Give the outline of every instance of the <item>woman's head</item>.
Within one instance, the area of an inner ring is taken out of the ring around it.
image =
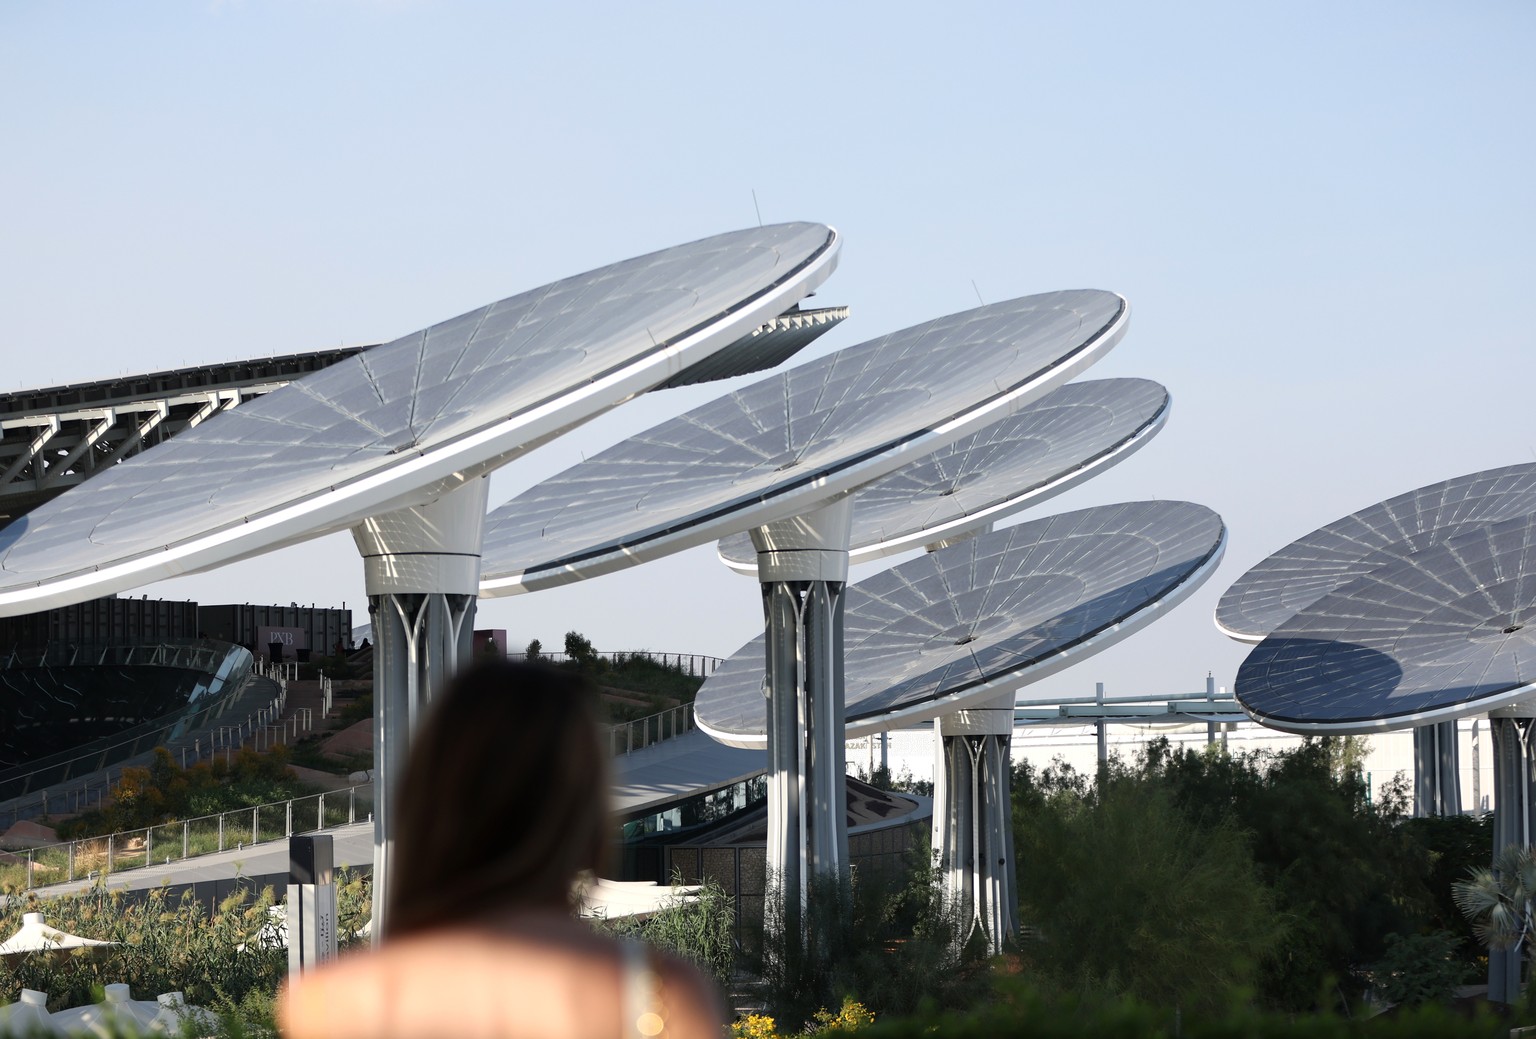
[[[607,762],[599,737],[591,688],[579,677],[551,669],[492,660],[477,662],[463,672],[437,697],[419,731],[413,735],[408,763],[397,791],[396,841],[389,899],[389,933],[400,934],[463,920],[500,907],[569,905],[572,880],[580,870],[598,868],[609,841]]]

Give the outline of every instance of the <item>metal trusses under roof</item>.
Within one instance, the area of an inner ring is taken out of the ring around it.
[[[302,375],[328,367],[367,348],[362,345],[123,376],[118,378],[34,389],[0,394],[0,418],[64,412],[78,408],[97,408],[199,392],[241,387],[284,384]]]
[[[849,307],[839,306],[807,310],[796,308],[767,322],[725,350],[690,367],[656,388],[661,389],[691,385],[765,371],[778,366],[848,317]]]
[[[226,410],[278,388],[307,373],[318,371],[358,353],[363,347],[345,348],[126,376],[116,379],[30,390],[0,396],[0,526],[81,482]]]

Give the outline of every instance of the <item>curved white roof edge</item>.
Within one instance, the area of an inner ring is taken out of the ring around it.
[[[792,515],[809,512],[913,460],[917,460],[1024,407],[1096,362],[1122,339],[1128,327],[1131,306],[1124,296],[1114,294],[1121,302],[1120,311],[1099,337],[1065,360],[1006,392],[915,436],[864,457],[858,465],[819,477],[808,484],[822,493],[789,511],[775,499],[751,503],[706,520],[665,531],[643,542],[582,558],[579,567],[569,565],[481,580],[480,598],[492,598],[536,591],[610,573]],[[874,474],[867,471],[878,461]]]
[[[0,592],[0,616],[41,611],[211,568],[350,527],[367,517],[429,502],[469,480],[482,476],[531,449],[677,375],[693,362],[737,340],[813,292],[836,268],[842,237],[830,226],[827,244],[797,275],[769,288],[739,308],[716,318],[662,349],[494,425],[433,446],[401,453],[399,462],[197,536],[127,557],[117,562]]]
[[[981,510],[922,530],[850,549],[849,564],[855,565],[917,549],[981,527],[1042,503],[1082,483],[1140,450],[1161,431],[1171,410],[1171,394],[1155,417],[1127,440],[1075,469]],[[756,557],[749,561],[729,558],[717,549],[717,557],[733,572],[750,577],[757,577]]]
[[[1255,646],[1264,641],[1265,636],[1254,634],[1250,632],[1240,632],[1227,627],[1213,615],[1213,623],[1217,630],[1225,636],[1237,642]]]
[[[1001,675],[952,694],[873,717],[846,721],[845,738],[852,738],[894,729],[937,718],[964,708],[966,704],[1017,689],[1061,671],[1139,631],[1185,600],[1213,574],[1223,558],[1228,539],[1228,529],[1223,521],[1219,541],[1205,561],[1165,595],[1098,633],[1059,652],[1051,659],[1021,671]],[[720,743],[745,749],[765,749],[767,744],[767,733],[748,736],[723,732],[707,725],[694,714],[698,728]]]

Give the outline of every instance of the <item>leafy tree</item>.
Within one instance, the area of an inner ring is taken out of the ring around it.
[[[1454,886],[1476,868],[1486,866],[1493,843],[1492,813],[1479,819],[1466,815],[1434,816],[1405,820],[1401,825],[1404,834],[1424,850],[1428,860],[1424,883],[1429,895],[1425,925],[1432,930],[1450,933],[1456,940],[1459,958],[1469,973],[1480,966],[1486,948],[1473,932],[1472,925],[1456,904]]]
[[[568,631],[565,636],[564,644],[565,652],[571,661],[579,666],[584,667],[592,665],[597,658],[591,641],[575,631]]]
[[[223,756],[182,769],[163,747],[156,750],[149,766],[125,768],[110,793],[110,803],[103,808],[87,812],[59,827],[60,837],[75,839],[137,829],[177,819],[192,818],[304,796],[317,792],[314,788],[297,780],[289,768],[290,752],[281,744],[262,754],[245,747],[229,763]]]
[[[1277,955],[1265,963],[1259,986],[1268,1002],[1296,1010],[1314,1005],[1321,991],[1335,991],[1351,997],[1364,991],[1370,980],[1365,967],[1384,956],[1386,935],[1416,933],[1432,918],[1433,902],[1424,880],[1429,874],[1429,854],[1405,827],[1408,804],[1405,782],[1391,783],[1373,805],[1361,771],[1349,764],[1360,748],[1331,739],[1307,739],[1301,746],[1277,753],[1227,754],[1219,750],[1170,752],[1165,742],[1154,743],[1139,765],[1148,781],[1168,783],[1183,812],[1203,829],[1233,823],[1249,833],[1254,864],[1282,913],[1288,937]]]
[[[542,644],[540,640],[536,638],[528,642],[525,652],[525,659],[530,662],[534,662],[541,659],[542,651]]]
[[[1022,921],[1032,936],[1022,947],[1029,966],[1059,987],[1084,991],[1125,993],[1158,1005],[1213,1011],[1225,1005],[1233,992],[1256,984],[1262,964],[1276,954],[1284,930],[1272,896],[1254,865],[1245,833],[1230,819],[1211,819],[1201,826],[1181,811],[1170,787],[1115,760],[1100,770],[1099,782],[1091,788],[1080,774],[1061,764],[1040,774],[1023,762],[1014,774],[1014,822]]]

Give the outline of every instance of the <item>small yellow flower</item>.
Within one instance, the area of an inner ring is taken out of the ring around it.
[[[779,1039],[774,1018],[770,1016],[757,1014],[749,1014],[734,1022],[730,1029],[730,1039]]]

